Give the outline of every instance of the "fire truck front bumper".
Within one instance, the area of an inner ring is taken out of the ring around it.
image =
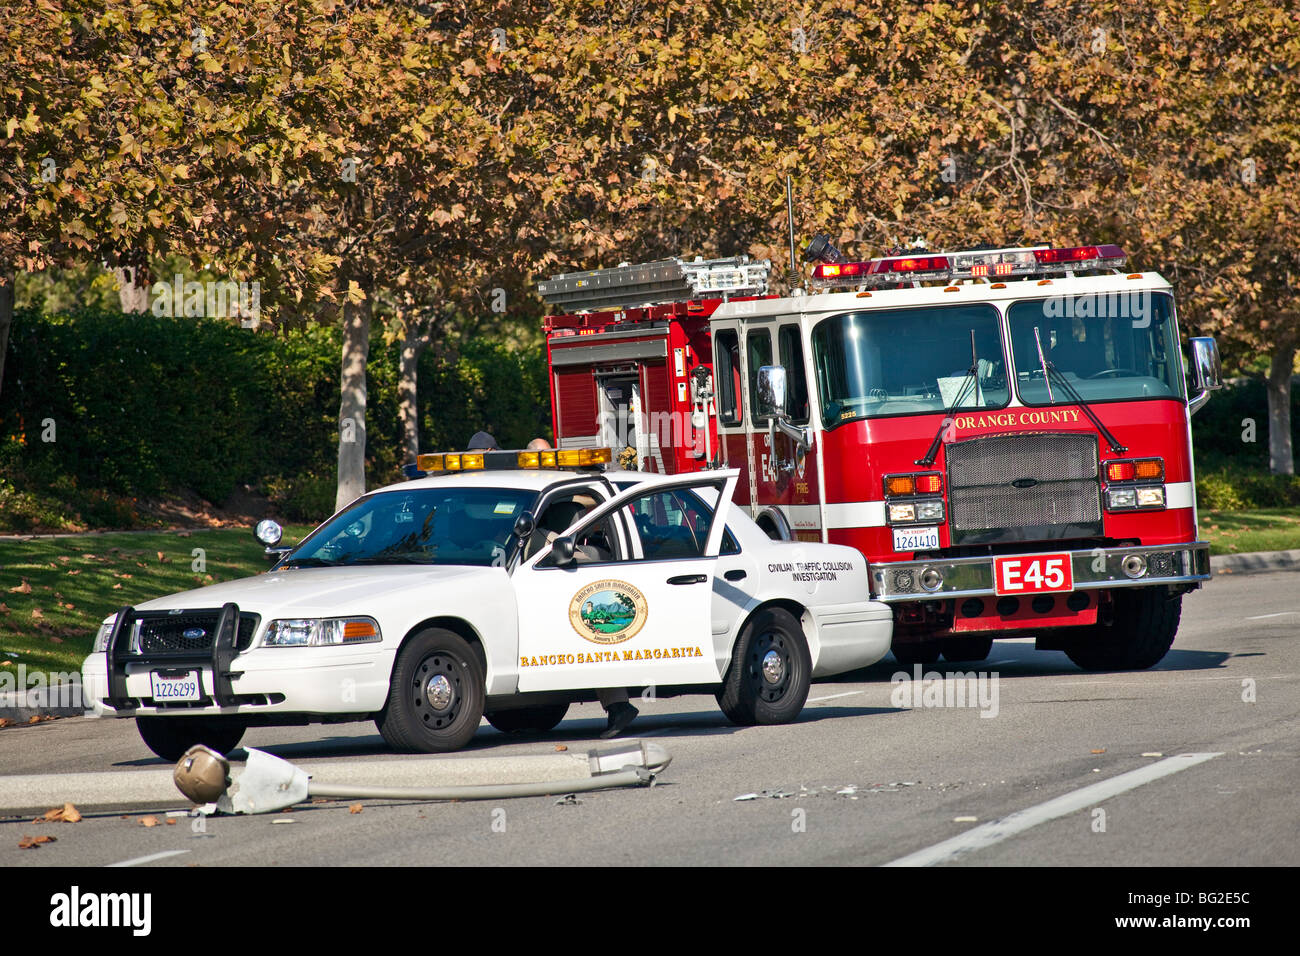
[[[869,571],[873,598],[888,603],[902,603],[926,600],[1042,593],[1031,589],[1010,592],[996,588],[995,561],[1035,558],[1055,554],[1068,555],[1072,572],[1072,590],[1076,591],[1168,585],[1193,589],[1211,578],[1208,542],[1195,542],[1190,544],[1149,547],[1100,548],[1065,552],[1033,552],[1020,554],[912,561],[872,564]]]

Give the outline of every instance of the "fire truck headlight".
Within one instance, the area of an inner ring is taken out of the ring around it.
[[[1135,507],[1137,503],[1136,490],[1131,488],[1121,488],[1119,489],[1110,489],[1107,494],[1108,498],[1108,505],[1110,509],[1119,509]]]
[[[911,522],[916,520],[916,506],[911,503],[904,504],[889,504],[889,519],[891,523],[906,522]]]
[[[921,501],[916,504],[916,512],[917,520],[922,521],[928,521],[941,522],[944,518],[944,504],[942,500],[935,500],[931,501]]]
[[[1140,507],[1165,507],[1165,493],[1163,487],[1153,487],[1151,488],[1141,488],[1137,489],[1137,505]]]

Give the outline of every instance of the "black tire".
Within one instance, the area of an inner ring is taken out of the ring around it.
[[[917,664],[928,665],[937,662],[942,648],[937,640],[924,642],[892,643],[891,651],[897,662],[902,666],[910,668]]]
[[[811,681],[811,657],[799,622],[786,610],[774,607],[761,609],[749,619],[737,640],[723,686],[716,696],[720,707],[729,720],[741,726],[787,723],[799,716],[807,697]],[[764,661],[770,652],[776,655],[765,674]]]
[[[1182,594],[1171,595],[1164,587],[1118,590],[1114,592],[1113,622],[1110,626],[1096,625],[1084,628],[1065,645],[1065,653],[1078,666],[1087,671],[1116,671],[1148,669],[1160,661],[1172,645],[1180,621]]]
[[[499,731],[508,734],[534,734],[545,733],[555,728],[566,716],[569,707],[567,703],[544,705],[490,712],[485,715],[490,724]]]
[[[185,752],[195,745],[202,744],[224,755],[237,748],[246,730],[246,722],[240,718],[227,716],[195,717],[141,716],[136,719],[137,729],[144,743],[156,755],[170,762],[177,762]]]
[[[940,643],[942,654],[945,660],[951,662],[977,662],[985,660],[991,652],[993,643],[993,637],[944,638]]]
[[[459,750],[472,739],[482,718],[485,700],[485,682],[483,666],[473,648],[459,635],[445,629],[431,628],[420,632],[406,642],[398,654],[390,681],[389,695],[383,711],[376,717],[376,724],[386,742],[396,751],[409,753],[435,753]]]

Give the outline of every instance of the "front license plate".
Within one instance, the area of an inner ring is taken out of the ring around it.
[[[179,675],[168,674],[154,671],[151,676],[152,697],[156,703],[185,702],[195,702],[201,700],[202,692],[199,672],[192,671]]]
[[[994,558],[995,590],[997,595],[1073,591],[1071,558],[1069,554],[1048,554],[1043,555]]]
[[[893,528],[893,547],[895,552],[912,552],[920,550],[933,550],[939,548],[938,527],[900,528]]]

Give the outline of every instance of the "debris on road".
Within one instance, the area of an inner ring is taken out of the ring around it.
[[[141,817],[140,824],[145,827],[153,827],[157,826],[159,822],[157,817],[152,815]]]
[[[355,803],[349,806],[349,814],[359,814],[363,812],[363,805],[360,803]]]
[[[565,795],[560,799],[555,802],[555,806],[576,806],[581,805],[583,801],[577,798],[576,793],[570,793]]]
[[[57,842],[57,838],[49,835],[39,835],[34,837],[24,835],[18,845],[19,849],[30,849],[39,848],[40,845],[48,843]]]
[[[49,810],[35,822],[57,822],[76,823],[82,821],[82,816],[72,803],[66,803],[61,807]]]

